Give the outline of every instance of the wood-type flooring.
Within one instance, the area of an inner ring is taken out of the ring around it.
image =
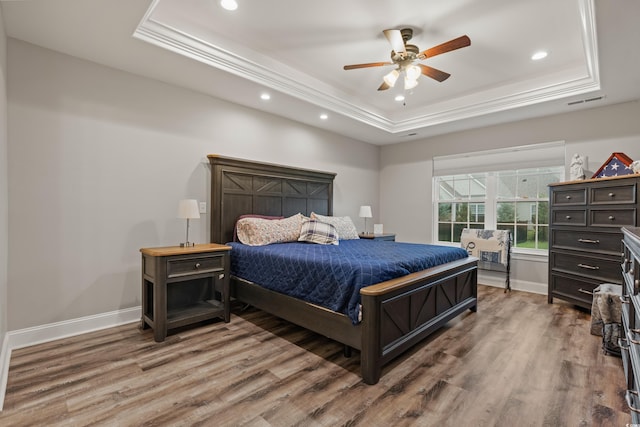
[[[130,324],[16,350],[12,352],[4,408],[0,415],[1,426],[422,426],[624,426],[631,421],[624,399],[625,383],[621,359],[603,355],[600,337],[590,335],[590,314],[560,301],[548,305],[546,296],[514,291],[506,295],[501,288],[479,286],[478,313],[466,312],[383,369],[379,384],[366,386],[359,377],[359,351],[345,359],[341,345],[255,309],[234,310],[230,324],[219,321],[174,332],[162,343],[154,342],[152,332]]]

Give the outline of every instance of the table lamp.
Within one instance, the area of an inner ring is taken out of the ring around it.
[[[189,223],[190,219],[199,219],[200,217],[197,200],[193,199],[186,199],[184,200],[180,200],[179,205],[178,214],[178,218],[185,219],[187,220],[186,231],[186,240],[184,243],[180,243],[180,247],[191,247],[196,245],[189,241]]]
[[[362,206],[360,207],[359,216],[363,218],[364,218],[365,224],[364,230],[364,234],[368,234],[367,229],[367,218],[372,218],[372,213],[371,206]]]

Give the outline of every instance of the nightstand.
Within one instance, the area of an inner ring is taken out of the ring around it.
[[[359,237],[362,239],[382,240],[383,241],[395,241],[395,234],[387,233],[380,234],[366,233],[359,233]]]
[[[166,338],[168,330],[218,317],[226,322],[230,321],[230,305],[229,272],[231,247],[217,244],[201,244],[191,247],[181,247],[177,246],[139,249],[142,254],[142,306],[141,329],[152,327],[155,341],[160,342]]]

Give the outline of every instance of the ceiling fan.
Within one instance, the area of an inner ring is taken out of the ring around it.
[[[417,62],[437,55],[465,47],[471,44],[469,37],[465,35],[420,52],[418,46],[406,43],[413,37],[413,31],[410,27],[399,30],[392,29],[382,31],[392,47],[391,62],[380,62],[346,65],[342,68],[346,70],[393,65],[398,66],[384,77],[384,81],[378,89],[379,91],[386,90],[394,86],[396,81],[403,71],[405,75],[405,90],[414,88],[418,83],[418,78],[422,74],[441,82],[448,78],[451,74]]]

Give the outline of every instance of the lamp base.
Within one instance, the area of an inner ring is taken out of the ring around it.
[[[195,245],[195,243],[190,242],[186,242],[184,243],[180,243],[180,247],[194,247]]]

